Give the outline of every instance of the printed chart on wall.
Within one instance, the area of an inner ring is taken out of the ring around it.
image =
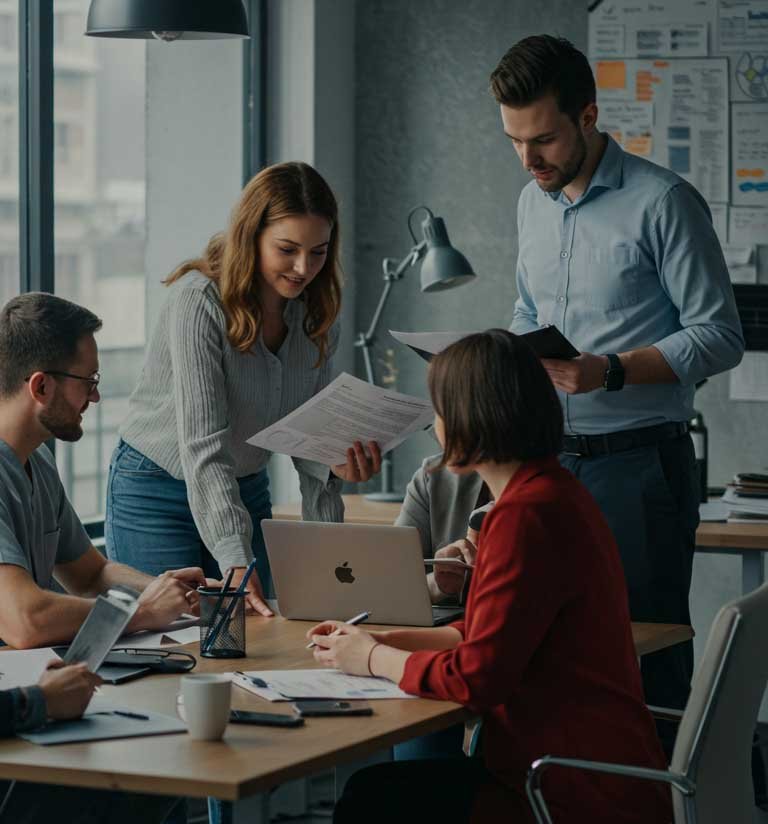
[[[734,205],[768,207],[768,102],[764,103],[733,103],[731,110],[733,143],[732,156],[732,192],[731,201]],[[768,242],[768,238],[764,238],[762,242]]]
[[[731,69],[730,99],[735,102],[768,102],[768,3],[764,0],[720,0],[718,7],[718,53],[728,55]]]
[[[592,59],[666,57],[705,57],[709,55],[710,30],[716,18],[717,7],[716,0],[622,0],[605,0],[590,4],[589,27],[589,52]]]
[[[600,128],[610,134],[628,151],[671,169],[694,185],[710,203],[728,202],[729,188],[728,68],[726,59],[658,59],[597,60],[595,66]]]

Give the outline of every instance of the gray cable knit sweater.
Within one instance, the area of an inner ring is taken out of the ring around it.
[[[245,443],[247,438],[288,414],[329,383],[333,374],[330,359],[316,369],[317,348],[302,331],[305,307],[301,300],[289,301],[284,314],[289,333],[276,355],[270,352],[261,340],[246,354],[231,348],[226,335],[226,322],[216,282],[193,270],[172,285],[149,344],[140,380],[130,399],[129,413],[119,432],[126,442],[175,477],[185,481],[190,506],[199,534],[222,568],[247,564],[252,556],[250,545],[253,525],[240,497],[236,479],[263,470],[271,454]],[[301,459],[293,459],[299,475],[305,520],[343,521],[340,480],[330,475],[328,466]],[[330,354],[334,353],[339,339],[336,325],[331,331]]]

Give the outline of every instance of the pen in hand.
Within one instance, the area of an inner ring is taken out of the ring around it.
[[[344,622],[348,625],[356,625],[361,623],[367,620],[370,616],[370,612],[363,612]],[[316,645],[313,641],[306,646],[306,649],[313,649]]]

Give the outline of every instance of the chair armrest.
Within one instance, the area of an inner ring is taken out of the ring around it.
[[[647,708],[655,719],[673,722],[680,723],[683,715],[683,711],[677,709],[647,705]]]
[[[667,783],[676,789],[684,796],[691,796],[695,794],[696,786],[690,779],[683,775],[669,771],[659,770],[635,766],[547,756],[534,761],[529,769],[526,784],[526,790],[529,801],[539,824],[553,824],[541,790],[541,776],[548,767],[555,766],[586,770]]]

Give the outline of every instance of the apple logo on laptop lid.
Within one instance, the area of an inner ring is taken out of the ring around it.
[[[335,576],[340,583],[351,583],[355,581],[355,578],[352,573],[352,569],[348,565],[348,561],[346,561],[335,569]]]

